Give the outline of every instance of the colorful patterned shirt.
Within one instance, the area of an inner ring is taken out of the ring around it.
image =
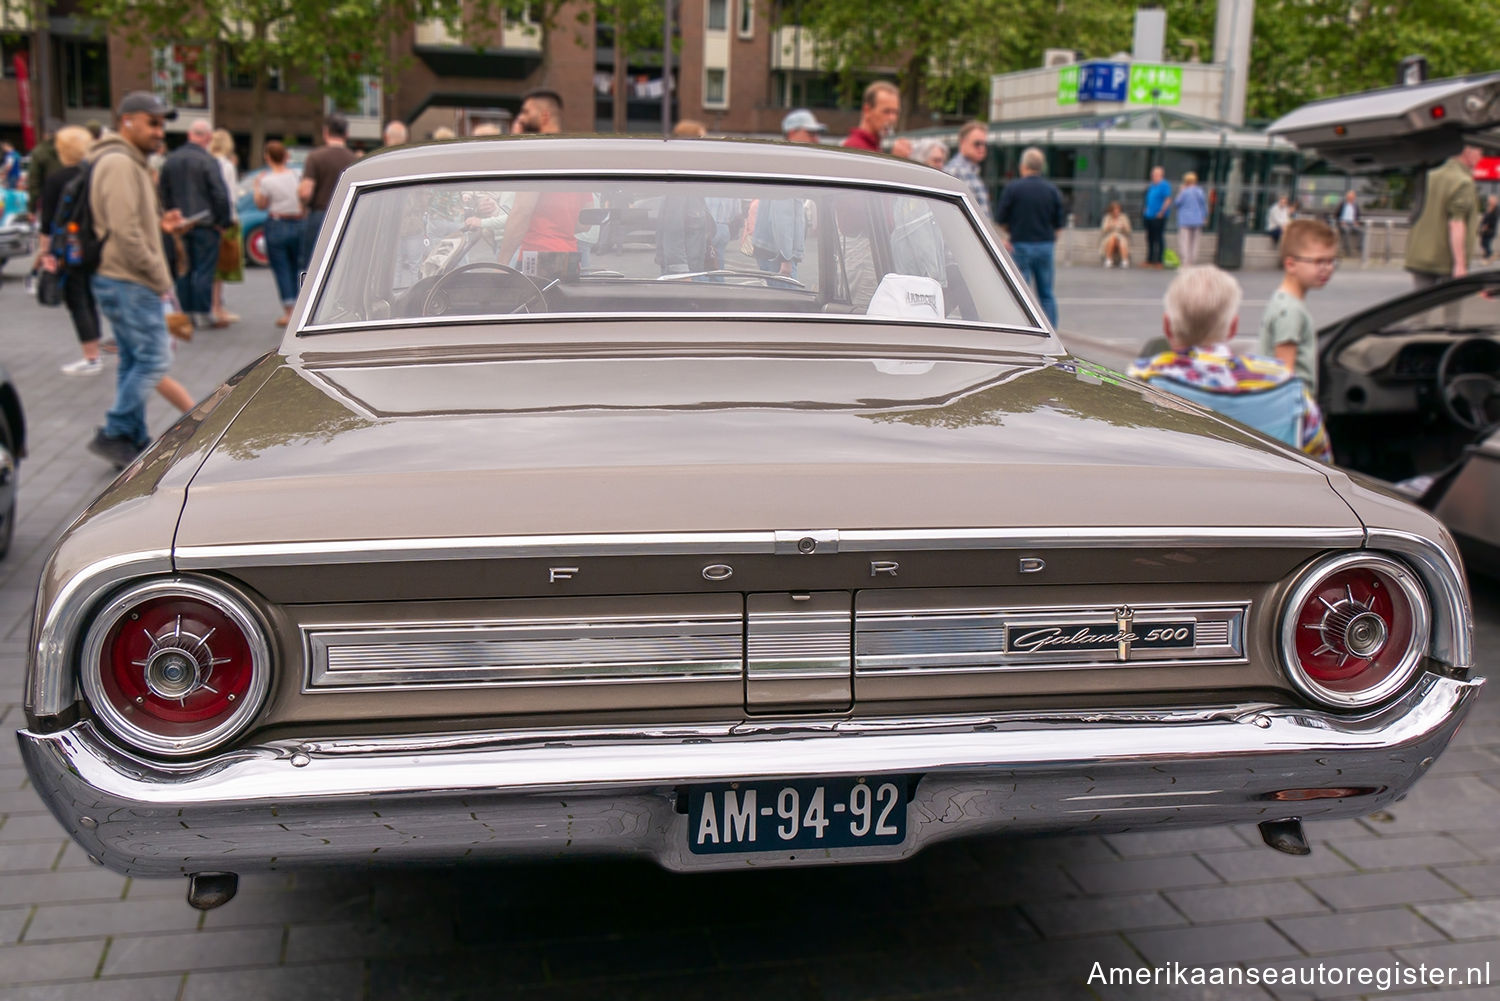
[[[1175,383],[1209,393],[1231,396],[1262,392],[1280,386],[1297,377],[1276,359],[1252,355],[1237,355],[1226,344],[1210,348],[1193,348],[1186,352],[1165,351],[1153,357],[1144,357],[1134,361],[1127,372],[1130,376],[1152,382],[1161,381],[1169,392]],[[1321,412],[1304,383],[1301,395],[1302,404],[1300,448],[1305,454],[1325,462],[1331,462],[1331,452]]]

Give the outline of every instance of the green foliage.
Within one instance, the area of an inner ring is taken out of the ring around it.
[[[138,46],[153,46],[174,41],[233,48],[237,64],[261,77],[269,67],[281,67],[312,81],[319,90],[341,103],[350,102],[359,91],[362,76],[382,74],[392,64],[389,40],[418,21],[438,18],[454,33],[492,31],[503,13],[519,14],[525,0],[495,0],[473,6],[458,0],[280,0],[81,0],[81,10]],[[545,5],[555,9],[557,0]]]
[[[1425,55],[1433,78],[1455,76],[1500,68],[1495,41],[1500,19],[1500,0],[1390,0],[1382,3],[1369,0],[1258,0],[1256,11],[1247,117],[1273,118],[1310,100],[1394,84],[1397,62],[1406,55]]]
[[[781,4],[824,41],[833,68],[849,81],[875,67],[893,67],[907,93],[924,92],[928,106],[941,110],[951,105],[953,97],[981,85],[987,91],[989,75],[1039,67],[1045,48],[1075,48],[1087,58],[1106,57],[1132,48],[1134,4],[1117,0],[804,0]],[[1397,61],[1408,54],[1426,55],[1434,78],[1499,69],[1500,0],[1257,0],[1247,110],[1250,118],[1272,118],[1313,99],[1393,84]],[[1196,49],[1202,61],[1212,61],[1217,7],[1215,0],[1163,0],[1167,15],[1167,60],[1186,61]]]

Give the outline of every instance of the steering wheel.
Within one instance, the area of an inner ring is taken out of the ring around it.
[[[1445,414],[1460,426],[1473,431],[1483,431],[1500,421],[1500,344],[1485,338],[1468,338],[1454,343],[1444,353],[1437,373],[1437,389]],[[1482,368],[1482,371],[1464,371],[1470,368]]]
[[[502,285],[518,286],[522,296],[515,306],[504,311],[510,313],[546,312],[549,306],[543,291],[527,276],[518,270],[495,262],[476,262],[454,268],[439,275],[427,291],[422,304],[421,316],[437,316],[448,315],[450,304],[448,300],[456,277],[468,274],[496,275]],[[540,308],[533,309],[533,304]]]

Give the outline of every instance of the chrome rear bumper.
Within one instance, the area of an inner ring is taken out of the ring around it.
[[[35,786],[69,833],[97,860],[122,874],[165,875],[212,870],[244,872],[301,865],[589,855],[640,855],[676,870],[899,859],[937,841],[960,836],[1058,831],[1098,832],[1361,815],[1397,798],[1427,769],[1453,735],[1483,684],[1426,675],[1398,702],[1358,718],[1259,703],[1215,707],[812,722],[789,720],[632,730],[568,730],[285,741],[251,747],[191,765],[153,763],[121,754],[85,722],[53,734],[20,732],[21,751]],[[679,791],[693,783],[886,774],[920,776],[910,807],[905,844],[838,851],[699,855],[691,853]],[[1346,798],[1285,802],[1274,797],[1283,790],[1333,787],[1369,790]]]

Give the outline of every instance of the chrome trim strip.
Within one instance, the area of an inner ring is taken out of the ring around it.
[[[774,720],[633,729],[568,728],[391,737],[284,740],[228,752],[202,762],[166,764],[120,753],[86,721],[50,735],[21,731],[21,752],[35,787],[69,834],[107,867],[135,875],[166,875],[210,869],[242,872],[379,857],[433,861],[564,853],[647,855],[672,868],[744,866],[743,856],[687,857],[686,818],[674,810],[677,789],[695,783],[889,773],[920,775],[906,844],[884,851],[798,852],[796,862],[899,858],[945,837],[1012,831],[1117,830],[1139,822],[1186,826],[1297,816],[1362,816],[1404,793],[1444,747],[1481,691],[1482,681],[1464,682],[1427,673],[1391,706],[1355,716],[1259,702],[1188,709],[1153,708],[859,720]],[[1370,795],[1276,806],[1268,797],[1282,788],[1370,786]],[[1190,794],[1191,812],[1163,815],[1161,793]],[[1085,793],[1113,796],[1107,821],[1097,802],[1074,800]],[[792,864],[789,856],[753,855],[759,864]]]
[[[1433,541],[1407,532],[1372,528],[1368,533],[1367,547],[1396,553],[1407,559],[1426,585],[1433,616],[1432,640],[1429,653],[1436,659],[1458,670],[1470,670],[1474,667],[1473,640],[1474,623],[1471,600],[1463,567],[1449,551]]]
[[[501,558],[769,554],[778,552],[775,531],[710,533],[628,533],[592,535],[514,536],[353,540],[293,543],[253,543],[182,546],[175,552],[178,567],[186,569]],[[838,552],[869,552],[1005,548],[1052,549],[1130,548],[1219,548],[1253,545],[1263,547],[1336,549],[1359,548],[1366,536],[1360,528],[1182,528],[1081,528],[1033,529],[1019,528],[879,530],[837,530]]]
[[[48,605],[44,605],[40,587],[33,619],[33,641],[26,699],[28,711],[39,717],[53,716],[65,711],[78,699],[78,693],[72,665],[75,651],[83,636],[83,624],[86,613],[105,592],[131,579],[143,576],[169,573],[173,570],[171,550],[158,549],[126,553],[90,564],[69,578]],[[50,560],[41,577],[44,586],[51,568]]]
[[[333,324],[324,323],[302,327],[297,333],[312,335],[369,330],[483,325],[498,322],[517,324],[540,325],[573,322],[619,321],[624,317],[633,323],[648,325],[655,321],[721,321],[741,324],[749,322],[783,322],[851,324],[969,330],[976,332],[1003,332],[1045,337],[1052,336],[1046,329],[1018,325],[957,319],[918,320],[895,317],[871,318],[858,314],[788,313],[650,312],[642,311],[629,313],[577,312],[535,314],[496,314],[473,313],[415,318],[392,318]],[[1054,354],[1067,354],[1065,347]]]
[[[1026,529],[919,530],[841,531],[841,551],[859,552],[922,549],[1023,548],[1084,549],[1101,548],[1148,548],[1163,547],[1200,548],[1230,547],[1251,544],[1262,547],[1304,548],[1354,548],[1364,540],[1364,530],[1357,528],[1304,528],[1264,527],[1145,528],[1137,529],[1081,527],[1050,530]]]
[[[303,692],[551,685],[584,682],[606,683],[728,679],[741,680],[743,657],[743,616],[736,614],[675,614],[639,620],[597,615],[565,619],[522,618],[447,624],[408,622],[300,626],[308,669]]]

